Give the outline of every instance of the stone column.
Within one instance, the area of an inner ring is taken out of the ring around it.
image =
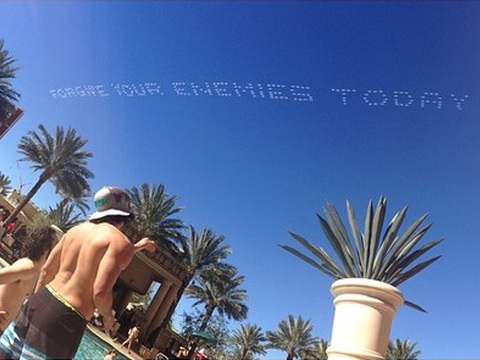
[[[158,310],[152,320],[148,329],[149,334],[151,332],[162,323],[170,308],[174,301],[178,291],[179,290],[177,286],[172,285],[169,289],[169,290],[164,300],[161,305],[162,305]]]
[[[148,334],[150,331],[149,329],[153,319],[157,313],[165,298],[172,285],[172,283],[167,280],[163,280],[163,281],[160,287],[157,291],[145,314],[145,320],[143,324],[143,332]]]

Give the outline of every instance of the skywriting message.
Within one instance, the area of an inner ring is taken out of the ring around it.
[[[205,82],[180,81],[168,83],[151,82],[133,83],[118,83],[77,85],[66,87],[61,87],[48,90],[54,99],[61,100],[77,98],[95,98],[118,97],[130,98],[137,97],[162,97],[171,96],[196,97],[239,98],[274,101],[288,101],[308,103],[314,102],[320,96],[310,85],[294,84],[239,82],[225,82],[221,81]],[[416,107],[440,110],[447,107],[463,110],[467,103],[470,95],[450,92],[425,91],[415,92],[402,89],[394,90],[346,88],[334,88],[324,89],[322,93],[330,96],[333,103],[344,106],[362,105],[379,107],[386,106],[392,106],[402,108]]]
[[[116,96],[129,97],[162,96],[170,95],[183,96],[224,97],[222,98],[235,97],[239,97],[261,99],[297,101],[310,102],[314,101],[313,96],[310,91],[310,87],[302,85],[289,85],[269,83],[264,84],[254,83],[218,82],[205,82],[201,83],[191,82],[173,82],[167,85],[162,85],[156,82],[147,82],[143,83],[112,83],[107,86],[103,85],[83,85],[53,89],[49,91],[54,98],[65,99],[79,97],[99,97]]]

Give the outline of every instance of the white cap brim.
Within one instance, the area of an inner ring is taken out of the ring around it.
[[[95,220],[100,219],[107,216],[124,216],[126,217],[131,215],[130,213],[123,211],[115,209],[107,209],[109,210],[102,211],[98,211],[92,214],[89,218],[89,220]]]

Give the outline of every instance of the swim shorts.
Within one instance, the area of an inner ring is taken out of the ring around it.
[[[69,359],[73,358],[79,346],[87,323],[83,316],[59,295],[55,293],[52,289],[45,288],[34,294],[25,302],[16,318],[8,327],[0,338],[0,359],[17,359],[28,360],[51,359]]]

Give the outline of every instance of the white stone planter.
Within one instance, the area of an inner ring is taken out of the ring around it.
[[[327,351],[329,360],[384,360],[386,355],[392,322],[398,307],[402,305],[404,301],[402,293],[396,288],[386,283],[374,280],[359,278],[340,279],[332,284],[331,292],[334,296],[335,313],[330,346]]]

